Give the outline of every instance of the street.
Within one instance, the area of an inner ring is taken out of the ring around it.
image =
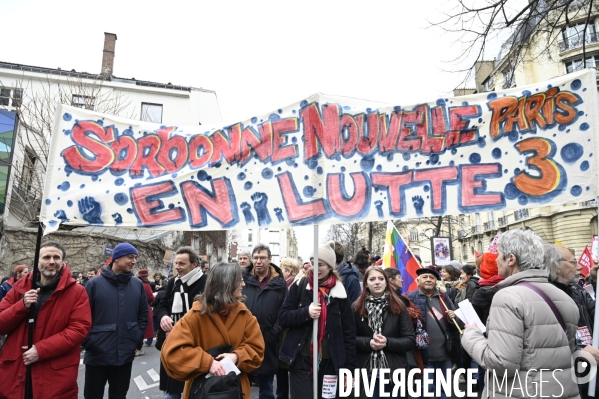
[[[163,394],[159,389],[159,373],[160,367],[159,352],[154,346],[148,347],[144,346],[143,349],[145,355],[134,358],[132,370],[130,387],[126,398],[137,399],[163,399]],[[83,363],[83,354],[82,352],[78,376],[78,384],[79,388],[78,399],[84,399],[83,393],[85,376],[85,366]],[[251,399],[258,399],[258,387],[252,387],[251,392]],[[108,398],[108,383],[105,389],[104,398]]]

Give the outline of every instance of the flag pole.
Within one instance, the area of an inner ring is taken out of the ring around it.
[[[313,387],[313,398],[318,398],[318,352],[318,324],[319,318],[313,320],[312,342],[313,344],[312,359]],[[319,241],[318,232],[319,234],[318,224],[314,224],[314,242],[313,285],[313,301],[314,305],[318,306],[318,247]]]
[[[594,323],[592,343],[592,347],[599,348],[599,326],[597,323],[599,320],[599,306],[595,306],[594,319]],[[597,382],[597,374],[589,381],[588,390],[588,396],[595,397],[596,386]],[[599,211],[599,196],[596,199],[596,206],[598,206],[598,213]],[[594,259],[593,262],[594,264]]]

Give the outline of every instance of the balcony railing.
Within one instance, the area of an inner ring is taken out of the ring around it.
[[[498,224],[500,227],[505,226],[509,223],[509,215],[506,215],[506,216],[498,218]]]
[[[527,209],[519,209],[521,210],[516,210],[514,213],[514,218],[516,221],[530,217],[529,216],[529,210]]]
[[[593,207],[597,207],[597,201],[595,200],[588,200],[590,201],[585,201],[581,203],[582,206]]]
[[[483,223],[483,228],[485,231],[490,230],[491,230],[495,229],[495,225],[494,221],[491,221]]]
[[[465,229],[461,229],[459,230],[458,231],[458,238],[462,238],[466,237],[467,233]]]
[[[580,35],[575,35],[568,38],[562,41],[559,41],[558,44],[560,52],[562,52],[576,48],[582,47],[583,43],[582,34],[578,34]],[[586,35],[586,41],[585,39],[586,44],[590,44],[599,42],[599,35],[594,32],[587,32]]]
[[[471,233],[473,234],[477,234],[482,233],[482,230],[480,225],[476,226],[472,226],[471,229]]]

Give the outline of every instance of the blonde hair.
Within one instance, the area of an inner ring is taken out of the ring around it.
[[[297,275],[300,269],[300,265],[298,261],[294,259],[290,258],[286,258],[281,261],[279,266],[281,270],[285,269],[290,270],[293,276]]]

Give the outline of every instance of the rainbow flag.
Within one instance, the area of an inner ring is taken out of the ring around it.
[[[400,271],[403,281],[402,293],[406,293],[412,291],[418,288],[416,280],[417,276],[416,271],[421,267],[418,261],[409,250],[407,246],[392,222],[388,220],[386,235],[386,240],[383,258],[383,268],[396,268]]]

